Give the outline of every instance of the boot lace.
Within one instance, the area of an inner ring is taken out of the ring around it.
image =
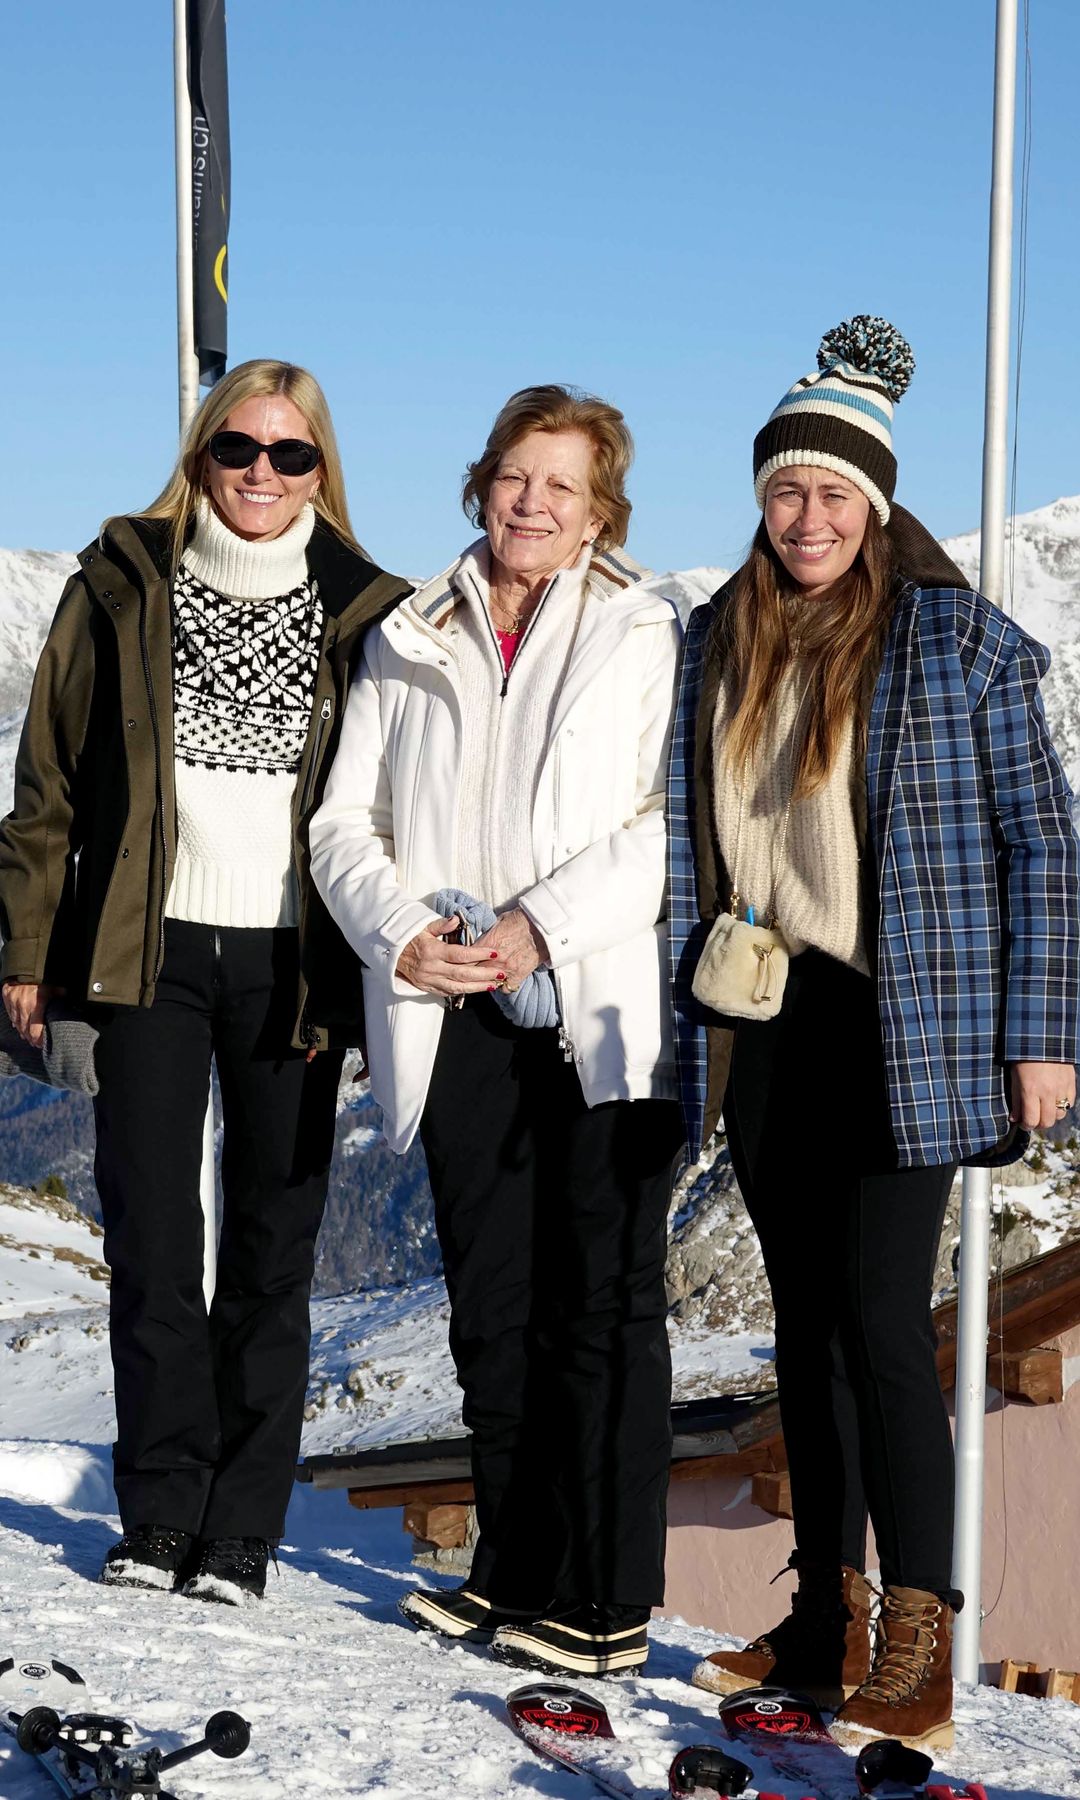
[[[773,1583],[792,1567],[798,1572],[799,1582],[792,1595],[790,1612],[780,1623],[747,1645],[746,1653],[777,1657],[782,1653],[792,1654],[804,1639],[812,1639],[823,1623],[831,1625],[842,1617],[847,1618],[835,1570],[808,1564],[801,1566],[794,1557],[772,1579]]]
[[[859,1691],[859,1700],[876,1700],[892,1706],[908,1701],[931,1673],[938,1644],[938,1626],[945,1610],[943,1603],[906,1602],[887,1592],[883,1599],[873,1668]],[[910,1641],[896,1642],[893,1632],[911,1632]]]

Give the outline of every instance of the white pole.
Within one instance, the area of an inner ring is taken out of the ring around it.
[[[199,403],[199,372],[194,340],[192,150],[192,124],[188,80],[187,0],[174,0],[174,76],[177,250],[177,322],[179,413],[180,435],[184,437]]]
[[[954,1533],[953,1584],[966,1595],[954,1632],[953,1668],[956,1679],[977,1684],[980,1670],[981,1588],[985,1405],[990,1245],[990,1173],[984,1168],[964,1170],[959,1281],[956,1399],[956,1442],[957,1476]],[[998,605],[1003,597],[1011,308],[1015,110],[1017,51],[1017,0],[997,0],[995,83],[980,564],[980,590]]]
[[[188,81],[187,0],[174,0],[174,80],[175,136],[178,394],[180,436],[183,441],[199,403],[199,368],[194,339],[192,152],[192,123]],[[200,1186],[200,1198],[204,1224],[204,1295],[209,1309],[216,1281],[216,1212],[213,1102],[210,1088],[204,1120]]]

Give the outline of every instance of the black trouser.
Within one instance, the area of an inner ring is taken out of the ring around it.
[[[469,1586],[509,1609],[567,1608],[590,1602],[649,1607],[662,1601],[666,1490],[670,1461],[670,1373],[664,1278],[666,1227],[674,1160],[682,1135],[677,1106],[665,1101],[615,1102],[587,1110],[574,1064],[564,1061],[555,1030],[522,1030],[508,1023],[488,996],[479,996],[446,1015],[421,1128],[451,1304],[450,1342],[470,1428],[479,1533]]]
[[[320,1053],[311,1064],[289,1046],[297,1001],[297,931],[219,928],[166,920],[164,963],[151,1008],[102,1010],[96,1060],[99,1082],[95,1175],[105,1221],[105,1255],[112,1271],[110,1323],[117,1421],[114,1478],[124,1528],[150,1522],[212,1538],[234,1536],[280,1538],[298,1450],[308,1366],[310,1286],[332,1152],[341,1053]],[[223,1114],[222,1217],[215,1293],[208,1315],[203,1294],[204,1229],[200,1203],[201,1149],[212,1053],[217,1065]]]
[[[948,1594],[950,1580],[954,1451],[935,1361],[935,1340],[930,1311],[933,1272],[954,1165],[899,1170],[889,1119],[875,994],[868,978],[811,949],[792,960],[782,1010],[772,1022],[744,1022],[737,1030],[724,1113],[735,1173],[761,1243],[776,1313],[776,1367],[798,1553],[807,1559],[864,1568],[866,1513],[870,1508],[883,1582]]]

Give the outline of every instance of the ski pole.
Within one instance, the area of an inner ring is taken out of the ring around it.
[[[225,1710],[212,1715],[205,1725],[203,1737],[197,1742],[165,1754],[157,1766],[159,1771],[171,1768],[208,1750],[224,1759],[238,1757],[247,1749],[250,1742],[250,1726],[238,1713]]]

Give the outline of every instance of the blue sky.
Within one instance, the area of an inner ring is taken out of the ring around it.
[[[756,523],[749,472],[752,437],[783,389],[812,366],[821,332],[852,312],[885,313],[910,337],[919,368],[897,415],[898,496],[940,534],[975,526],[979,507],[994,7],[991,0],[914,0],[884,7],[846,0],[530,0],[231,0],[228,19],[232,109],[233,221],[230,250],[230,361],[275,354],[310,365],[327,389],[342,444],[355,527],[376,560],[413,575],[434,571],[466,541],[459,480],[506,395],[530,381],[571,380],[619,403],[637,439],[630,549],[658,568],[736,562]],[[52,0],[5,16],[4,344],[7,429],[0,434],[0,545],[76,549],[106,514],[142,505],[160,488],[177,447],[170,0]],[[1018,504],[1023,511],[1080,489],[1080,430],[1076,400],[1078,291],[1076,70],[1080,65],[1080,8],[1063,0],[1033,0],[1034,145]]]

